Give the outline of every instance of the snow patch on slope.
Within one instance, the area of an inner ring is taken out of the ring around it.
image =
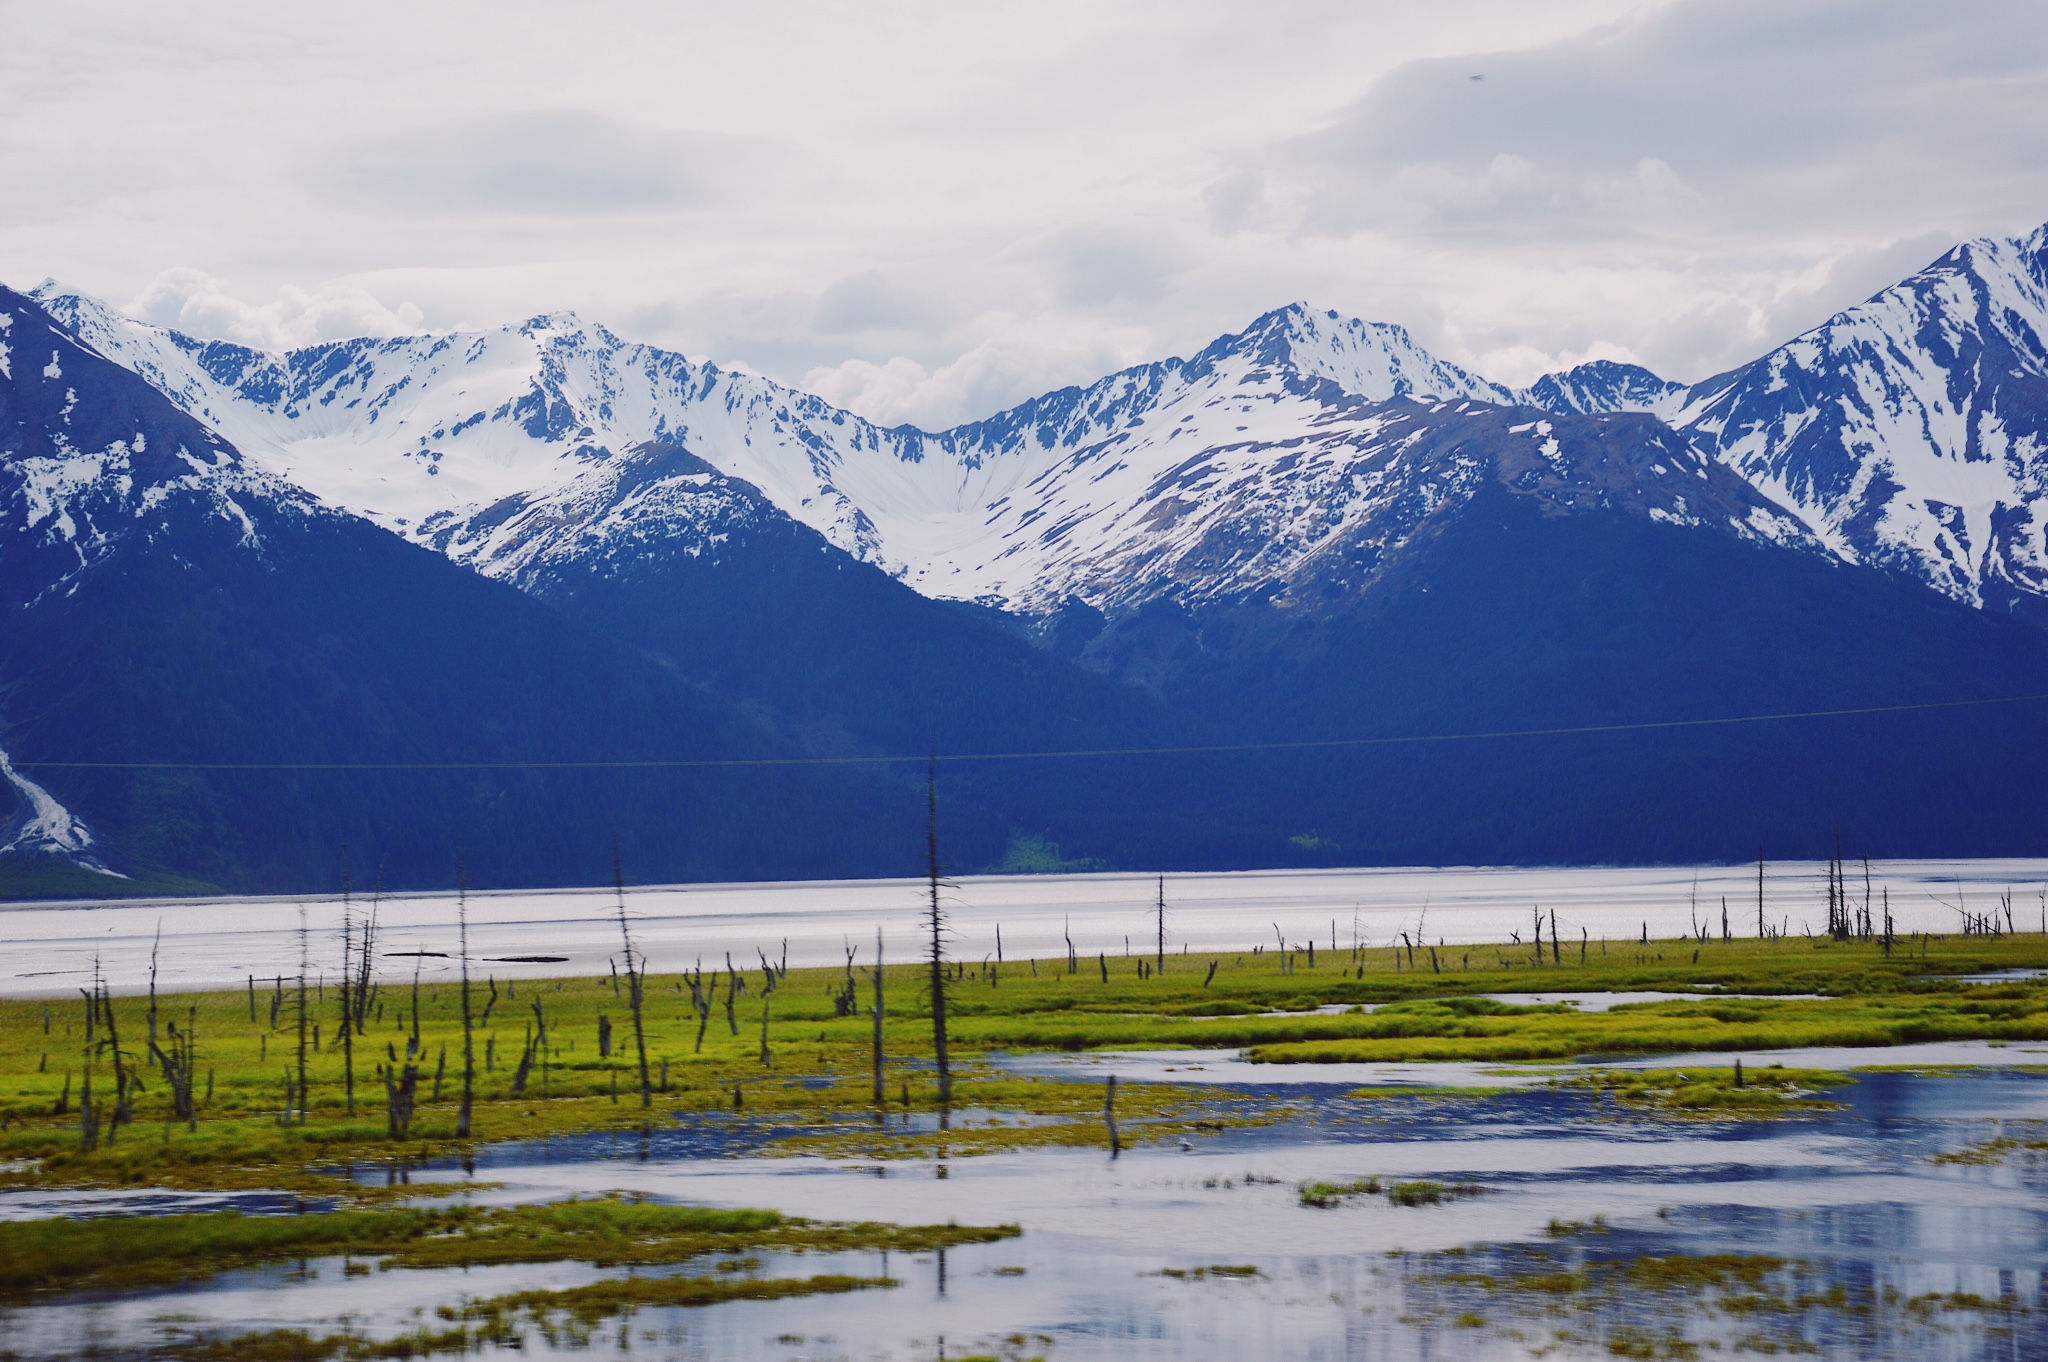
[[[92,851],[94,840],[89,828],[37,783],[15,770],[6,750],[0,748],[0,781],[13,790],[22,809],[16,816],[17,823],[12,838],[0,846],[0,855],[48,855],[60,857],[82,868],[114,878],[128,878],[102,864]]]

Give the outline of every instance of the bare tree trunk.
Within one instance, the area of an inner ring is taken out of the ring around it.
[[[161,935],[161,918],[156,926],[152,947],[148,989],[147,1041],[151,1047],[155,1047],[158,1039],[158,1015],[156,986],[158,969],[158,957]]]
[[[301,959],[296,988],[297,1017],[296,1022],[297,1054],[297,1124],[304,1125],[308,1104],[308,1087],[306,1071],[308,1046],[308,1024],[307,975],[309,964],[309,939],[305,911],[301,905],[300,919]]]
[[[344,951],[339,998],[344,1057],[345,1103],[346,1114],[351,1117],[355,1114],[355,1097],[353,1075],[353,1040],[355,1035],[354,998],[356,987],[350,875],[345,867],[343,878],[343,924]]]
[[[1158,881],[1156,961],[1156,969],[1163,974],[1164,960],[1164,914],[1165,910],[1164,893],[1164,880],[1162,874]],[[1334,924],[1333,926],[1333,943],[1334,941]]]
[[[928,766],[928,824],[927,828],[930,948],[930,987],[935,1058],[938,1080],[938,1098],[942,1105],[950,1103],[951,1089],[946,1026],[946,995],[943,958],[943,918],[939,893],[939,868],[936,827],[935,751]]]
[[[380,865],[377,878],[373,885],[372,909],[360,938],[358,953],[359,968],[353,1010],[358,1035],[366,1035],[373,992],[373,960],[378,914],[381,902],[382,870]]]
[[[877,953],[873,976],[874,1001],[872,1010],[873,1024],[872,1066],[873,1072],[873,1100],[878,1107],[885,1101],[884,1086],[884,960],[882,927],[877,926]]]
[[[463,1085],[456,1132],[457,1139],[468,1139],[471,1134],[474,1097],[475,1060],[473,1036],[474,1028],[467,943],[466,876],[462,862],[458,857],[458,921],[461,974],[460,984],[463,1027]]]
[[[641,1104],[644,1109],[652,1106],[652,1092],[644,1033],[643,1010],[644,961],[637,964],[630,938],[624,900],[622,866],[615,830],[612,839],[616,899],[619,922],[628,969],[627,973],[640,1079]],[[763,1053],[766,1054],[764,998],[764,1028]]]

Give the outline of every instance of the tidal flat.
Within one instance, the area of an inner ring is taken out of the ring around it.
[[[293,976],[228,992],[156,996],[124,995],[105,1001],[86,1040],[85,1001],[0,1001],[0,1357],[381,1357],[620,1350],[651,1356],[764,1358],[1687,1357],[1734,1353],[1983,1358],[2048,1354],[2042,1155],[2048,1148],[2047,939],[2009,934],[1843,941],[1681,939],[1570,949],[1345,950],[1013,960],[948,965],[952,1101],[938,1102],[925,965],[888,968],[878,1096],[871,974],[854,969],[757,969],[643,981],[647,1105],[625,985],[611,977],[475,982],[469,1039],[476,1058],[469,1136],[460,1136],[460,989],[380,965],[359,1032],[338,1044],[338,984]],[[396,1139],[384,1074],[415,1065],[416,1107]],[[190,1112],[180,1116],[168,1042],[174,1020],[190,1057]],[[82,1105],[88,1072],[97,1113],[90,1150]]]

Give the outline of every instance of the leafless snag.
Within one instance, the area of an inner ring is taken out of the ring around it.
[[[458,914],[459,952],[461,966],[460,989],[463,1029],[463,1088],[457,1123],[456,1139],[468,1139],[471,1133],[474,1099],[475,1056],[474,1049],[474,1027],[467,941],[466,874],[462,862],[458,856]],[[439,1079],[437,1074],[436,1086],[438,1099]]]
[[[947,1045],[945,980],[943,950],[944,920],[940,900],[940,870],[937,847],[936,820],[936,760],[935,749],[928,764],[927,832],[930,948],[930,995],[939,1102],[943,1106],[950,1102],[951,1084]]]
[[[612,845],[618,918],[626,957],[628,981],[640,1080],[641,1104],[644,1109],[652,1106],[652,1094],[643,1023],[644,960],[637,963],[629,932],[623,890],[623,876],[617,836],[614,831]]]
[[[877,926],[876,963],[871,973],[874,999],[872,1009],[873,1034],[872,1039],[872,1063],[873,1101],[878,1107],[885,1101],[884,1086],[884,1059],[883,1036],[884,1014],[884,960],[882,927]]]
[[[351,877],[345,865],[343,876],[343,907],[342,922],[343,948],[342,981],[338,993],[344,1054],[345,1107],[347,1115],[354,1116],[355,1098],[353,1067],[353,1042],[356,1032],[354,1009],[355,993],[354,928],[351,895]]]

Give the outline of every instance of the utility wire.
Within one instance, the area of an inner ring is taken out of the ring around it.
[[[467,771],[496,770],[601,770],[885,765],[939,761],[948,763],[1317,750],[1720,727],[1791,721],[2019,704],[2048,700],[2048,693],[2029,695],[1822,710],[1768,713],[1714,718],[1322,740],[1012,752],[868,756],[581,761],[421,762],[159,762],[47,761],[13,758],[14,766],[53,769],[283,771]]]

